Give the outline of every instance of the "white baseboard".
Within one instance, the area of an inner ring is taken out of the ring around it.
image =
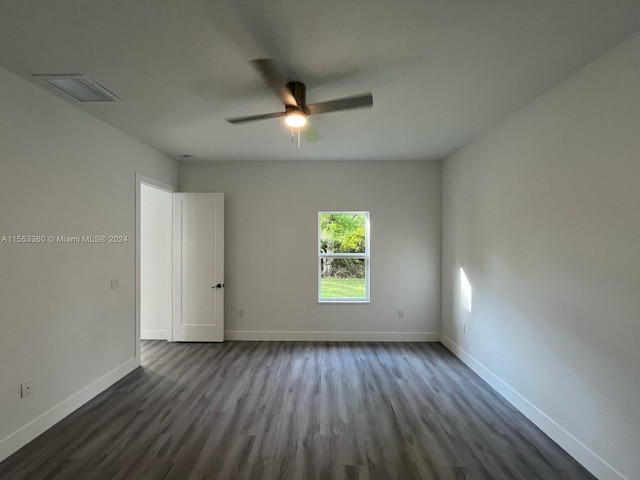
[[[139,360],[132,358],[53,407],[5,438],[0,441],[0,461],[5,459],[50,428],[132,371],[139,366]]]
[[[510,403],[594,475],[601,480],[630,480],[594,452],[569,432],[496,375],[462,348],[446,336],[442,335],[441,342],[453,353],[476,373]]]
[[[367,342],[371,341],[376,342],[440,342],[440,332],[352,332],[330,331],[256,331],[234,330],[225,330],[225,340],[262,341],[348,341]]]
[[[141,332],[141,340],[168,340],[168,330],[142,329]]]

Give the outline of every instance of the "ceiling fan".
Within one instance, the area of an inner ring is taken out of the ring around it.
[[[285,123],[292,128],[300,128],[306,125],[308,116],[350,109],[369,107],[373,105],[372,93],[342,98],[318,103],[306,104],[306,84],[296,81],[287,81],[278,63],[272,59],[255,59],[249,63],[260,73],[264,81],[275,93],[285,106],[284,111],[249,116],[230,118],[226,120],[233,124],[237,124],[274,118],[285,117]]]

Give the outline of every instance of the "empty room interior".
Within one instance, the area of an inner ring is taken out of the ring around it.
[[[311,0],[65,1],[24,0],[0,2],[0,479],[292,479],[581,479],[640,480],[640,0],[533,1],[489,0],[315,2]]]

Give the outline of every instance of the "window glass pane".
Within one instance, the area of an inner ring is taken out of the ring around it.
[[[366,230],[366,215],[361,213],[322,213],[320,216],[320,249],[322,253],[366,253],[366,242],[365,238]]]
[[[320,298],[326,299],[337,298],[364,299],[366,295],[365,259],[329,258],[321,258],[321,265],[320,288]]]

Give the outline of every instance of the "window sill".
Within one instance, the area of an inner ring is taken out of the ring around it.
[[[318,300],[317,303],[320,304],[369,304],[371,300],[335,300],[331,299],[333,300]]]

